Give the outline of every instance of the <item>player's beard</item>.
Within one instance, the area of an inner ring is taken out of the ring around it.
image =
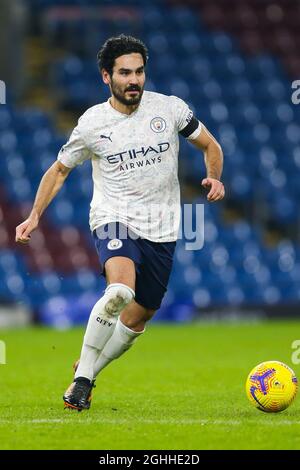
[[[143,93],[143,88],[137,85],[131,85],[125,88],[124,92],[119,85],[118,86],[112,79],[111,84],[111,91],[114,97],[125,106],[131,106],[138,105],[141,100]],[[139,93],[135,96],[129,97],[131,98],[126,98],[126,94],[125,96],[126,91],[138,91]]]

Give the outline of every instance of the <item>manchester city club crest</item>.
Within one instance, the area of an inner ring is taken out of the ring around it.
[[[163,118],[159,117],[156,117],[151,120],[150,125],[151,128],[154,132],[159,133],[163,132],[166,128],[166,122]]]
[[[121,248],[123,244],[121,240],[117,239],[113,239],[108,243],[107,248],[110,250],[115,250]]]

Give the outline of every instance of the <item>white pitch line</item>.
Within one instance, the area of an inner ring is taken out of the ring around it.
[[[146,419],[140,418],[133,420],[130,418],[117,418],[113,419],[109,418],[104,418],[88,417],[88,419],[80,420],[81,416],[77,417],[80,418],[76,421],[76,425],[97,424],[102,424],[117,425],[130,423],[132,425],[137,424],[176,425],[188,425],[211,426],[231,426],[250,425],[270,426],[270,424],[273,426],[300,425],[300,421],[295,421],[286,419],[270,422],[271,421],[261,419],[255,420],[228,420],[224,419],[210,420],[188,419]],[[63,418],[35,419],[20,419],[16,420],[10,419],[0,419],[0,424],[21,424],[19,425],[28,424],[65,424],[69,425],[70,423],[69,417]]]

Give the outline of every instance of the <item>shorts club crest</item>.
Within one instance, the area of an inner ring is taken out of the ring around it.
[[[111,239],[107,245],[107,248],[110,250],[116,250],[122,247],[123,243],[121,240],[117,239],[113,239],[112,241]]]

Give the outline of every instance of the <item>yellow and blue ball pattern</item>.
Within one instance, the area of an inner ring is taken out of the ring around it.
[[[297,378],[293,370],[285,364],[279,361],[266,361],[253,368],[249,374],[246,381],[246,390],[247,396],[252,404],[261,411],[268,412],[278,412],[287,408],[292,402],[297,394],[298,384]]]

